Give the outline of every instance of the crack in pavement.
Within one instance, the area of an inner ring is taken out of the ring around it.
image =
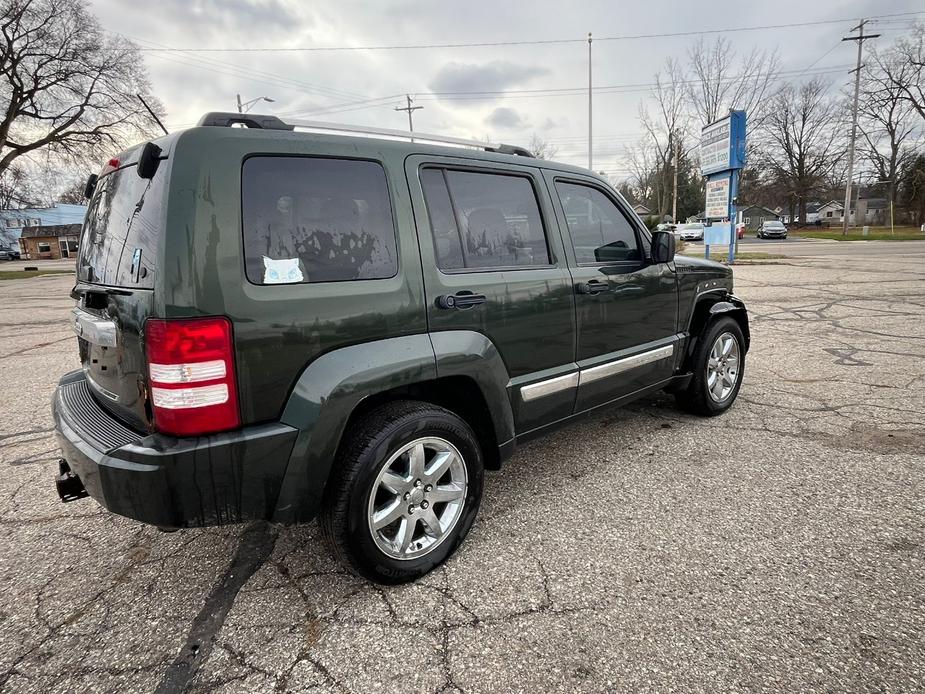
[[[270,523],[258,522],[250,525],[242,534],[235,554],[223,575],[214,586],[201,609],[193,621],[185,643],[163,676],[155,690],[156,694],[169,694],[186,690],[202,664],[210,658],[216,636],[243,585],[271,555],[279,532]]]

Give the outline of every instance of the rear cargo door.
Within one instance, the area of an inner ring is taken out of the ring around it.
[[[166,192],[167,166],[163,161],[151,179],[140,178],[135,164],[122,165],[101,177],[89,205],[79,244],[75,293],[78,302],[73,313],[74,329],[77,334],[82,365],[94,396],[104,407],[136,430],[145,431],[152,427],[148,410],[142,330],[145,319],[153,313],[154,285],[157,275],[158,244],[162,229]]]

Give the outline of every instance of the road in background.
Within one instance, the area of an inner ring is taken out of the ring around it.
[[[824,239],[811,239],[795,237],[780,240],[758,239],[752,236],[739,239],[739,253],[764,253],[794,257],[804,257],[827,256],[831,257],[912,256],[925,256],[925,240],[897,241],[839,241]],[[703,244],[699,242],[685,242],[684,255],[703,256]],[[725,253],[726,247],[715,249],[710,248]]]

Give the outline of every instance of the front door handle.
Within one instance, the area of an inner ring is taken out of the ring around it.
[[[582,294],[589,294],[591,295],[600,293],[609,290],[609,284],[604,281],[593,279],[585,283],[581,282],[576,284],[575,287],[577,293]]]
[[[477,294],[467,290],[463,290],[453,295],[442,295],[438,296],[435,303],[438,308],[445,309],[467,309],[486,302],[486,296],[481,294]]]

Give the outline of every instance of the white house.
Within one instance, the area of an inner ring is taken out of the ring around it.
[[[848,223],[852,225],[880,225],[887,224],[889,219],[889,202],[882,198],[862,198],[858,200],[853,200],[849,215]],[[823,223],[827,222],[832,225],[843,225],[844,209],[843,202],[831,201],[819,208],[819,218]]]

